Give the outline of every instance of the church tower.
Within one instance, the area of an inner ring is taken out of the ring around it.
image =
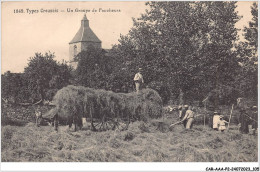
[[[82,20],[81,21],[81,26],[80,28],[74,37],[69,43],[69,59],[70,63],[74,69],[77,67],[77,63],[74,61],[74,57],[79,53],[82,51],[87,51],[89,47],[101,48],[101,42],[99,39],[91,29],[89,26],[89,21],[86,16],[86,14],[84,14],[84,16]]]

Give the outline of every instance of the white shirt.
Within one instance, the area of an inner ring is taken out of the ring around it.
[[[194,112],[191,110],[187,110],[183,119],[183,120],[191,118],[194,118]]]
[[[220,115],[214,115],[213,118],[213,128],[218,128],[218,126],[220,119]]]
[[[143,83],[144,83],[143,77],[141,73],[139,72],[135,74],[134,81],[139,81]]]

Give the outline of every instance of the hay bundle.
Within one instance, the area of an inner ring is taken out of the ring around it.
[[[84,87],[78,87],[68,86],[58,91],[54,98],[54,103],[59,114],[60,121],[66,121],[69,125],[74,120],[80,121],[83,116],[84,112],[84,101],[86,92]]]
[[[54,98],[54,103],[59,113],[59,117],[62,119],[73,120],[74,118],[81,119],[82,117],[91,118],[101,119],[105,117],[115,118],[118,117],[130,116],[131,119],[138,119],[143,120],[149,118],[154,118],[161,117],[162,109],[162,102],[161,98],[157,92],[151,89],[146,89],[142,90],[138,93],[135,92],[126,94],[122,93],[115,93],[110,91],[100,90],[102,89],[97,90],[80,86],[67,86],[58,91]]]
[[[131,102],[129,104],[131,107],[131,111],[135,113],[133,115],[139,119],[144,120],[145,120],[148,118],[156,118],[161,117],[162,111],[162,100],[157,92],[151,89],[144,89],[137,93],[136,92],[127,94],[128,97]]]

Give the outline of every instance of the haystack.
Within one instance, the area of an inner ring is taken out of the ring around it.
[[[75,118],[81,119],[82,117],[91,118],[101,119],[105,117],[114,118],[122,118],[129,115],[131,119],[147,120],[149,118],[156,118],[161,117],[162,109],[162,102],[161,98],[158,93],[154,90],[150,89],[144,89],[137,93],[136,92],[124,94],[125,93],[115,93],[111,91],[107,91],[99,89],[97,90],[85,87],[79,86],[70,86],[65,87],[58,91],[54,98],[54,103],[59,113],[59,117],[71,120]]]

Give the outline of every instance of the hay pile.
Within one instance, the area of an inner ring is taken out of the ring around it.
[[[162,109],[162,102],[161,98],[157,92],[151,89],[144,89],[137,93],[136,92],[124,94],[125,93],[115,93],[110,91],[100,90],[102,89],[97,90],[80,86],[70,86],[65,87],[58,91],[54,98],[54,103],[59,114],[60,120],[81,120],[82,117],[91,118],[101,119],[105,117],[114,118],[120,117],[118,118],[130,117],[130,119],[141,120],[146,120],[152,118],[156,118],[161,117]]]

